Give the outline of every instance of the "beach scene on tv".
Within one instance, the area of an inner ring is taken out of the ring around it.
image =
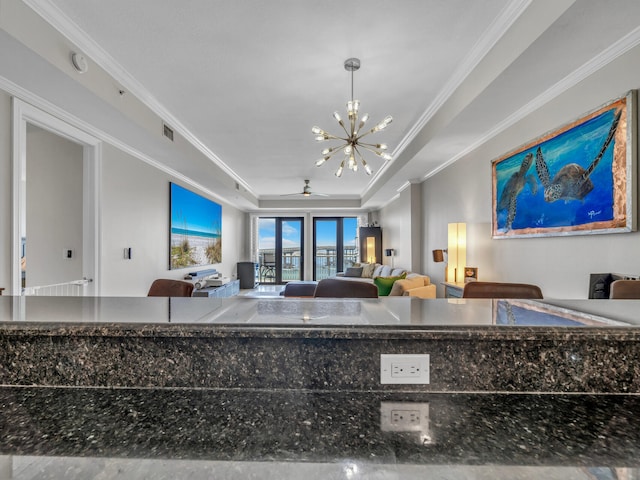
[[[170,244],[170,269],[175,269],[220,263],[222,259],[221,216],[221,206],[216,203],[171,182],[171,221]]]

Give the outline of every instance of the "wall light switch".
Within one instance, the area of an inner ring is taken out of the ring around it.
[[[64,249],[63,252],[63,258],[66,259],[72,259],[74,256],[74,250],[72,249]]]

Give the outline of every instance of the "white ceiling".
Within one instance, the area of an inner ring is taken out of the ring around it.
[[[89,1],[85,0],[24,0],[68,38],[82,38],[82,51],[121,81],[126,89],[145,98],[150,107],[169,113],[172,126],[190,133],[230,170],[244,187],[268,207],[303,206],[302,199],[279,196],[302,191],[304,179],[310,179],[313,191],[329,194],[335,199],[363,199],[357,203],[368,209],[384,206],[409,181],[420,181],[508,126],[504,119],[516,119],[558,94],[569,78],[577,78],[587,64],[606,55],[608,48],[640,27],[640,3],[636,0],[479,0],[313,0],[194,0],[179,2],[152,0]],[[340,131],[331,114],[336,110],[343,114],[350,91],[350,75],[343,67],[345,58],[360,57],[363,66],[354,75],[355,96],[375,123],[389,113],[395,118],[387,130],[375,135],[388,144],[395,159],[386,164],[374,155],[366,158],[375,171],[374,176],[346,171],[340,179],[333,176],[339,161],[336,157],[322,167],[314,167],[323,145],[315,142],[310,130],[314,124],[336,134]]]

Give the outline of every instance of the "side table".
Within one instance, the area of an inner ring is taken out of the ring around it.
[[[444,294],[445,298],[462,298],[465,283],[460,282],[457,283],[453,282],[440,282],[444,287]]]

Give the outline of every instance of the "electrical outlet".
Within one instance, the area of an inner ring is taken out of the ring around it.
[[[381,430],[388,432],[420,432],[424,434],[429,434],[429,403],[397,402],[381,402],[380,408],[381,420]]]
[[[399,354],[381,354],[380,358],[381,374],[381,384],[430,384],[430,378],[429,371],[430,367],[430,358],[428,354],[409,354],[405,355]]]

